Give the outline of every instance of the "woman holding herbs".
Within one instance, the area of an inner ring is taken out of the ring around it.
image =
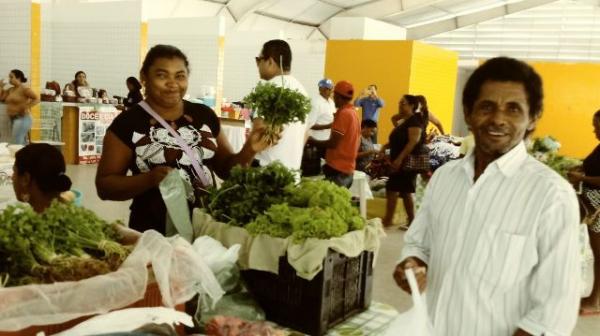
[[[141,231],[153,229],[165,234],[166,208],[158,186],[171,170],[177,169],[186,186],[188,204],[192,207],[199,205],[199,195],[214,183],[214,173],[225,179],[234,165],[249,166],[257,153],[267,148],[271,143],[264,135],[264,127],[261,120],[256,120],[247,141],[239,153],[234,153],[225,135],[221,130],[220,122],[214,111],[205,105],[192,103],[182,100],[187,90],[190,70],[187,58],[177,47],[166,45],[155,45],[147,54],[140,72],[141,81],[145,88],[146,99],[118,116],[110,126],[104,139],[103,150],[96,177],[97,192],[102,200],[133,200],[129,222],[131,228]],[[156,114],[151,117],[152,109]],[[130,169],[132,174],[127,174]]]

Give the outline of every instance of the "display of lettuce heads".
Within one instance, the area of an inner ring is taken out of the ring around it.
[[[92,211],[69,204],[54,202],[44,213],[39,214],[27,205],[10,206],[0,213],[0,278],[3,285],[11,286],[34,283],[51,283],[59,281],[76,281],[116,270],[128,255],[129,249],[117,242],[118,235],[113,226],[98,218]]]
[[[346,189],[326,180],[303,180],[296,185],[293,173],[279,163],[274,163],[268,166],[257,168],[243,168],[237,167],[232,171],[231,178],[223,183],[222,188],[211,193],[211,202],[208,210],[214,218],[232,225],[245,227],[252,235],[264,234],[283,238],[292,237],[294,242],[301,242],[308,238],[326,239],[340,236],[350,231],[363,229],[366,221],[361,217],[357,208],[352,205],[350,192]]]

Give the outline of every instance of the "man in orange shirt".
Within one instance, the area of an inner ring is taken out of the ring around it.
[[[360,122],[353,105],[351,103],[354,94],[354,90],[352,84],[346,81],[340,81],[335,85],[334,92],[334,102],[337,109],[331,129],[330,139],[321,142],[311,137],[307,141],[316,146],[328,149],[325,156],[326,164],[323,169],[326,179],[331,181],[341,186],[348,188],[352,185],[356,159],[360,142]]]

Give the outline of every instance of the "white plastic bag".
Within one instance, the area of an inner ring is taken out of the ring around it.
[[[434,336],[434,330],[428,315],[425,302],[419,291],[416,279],[412,268],[405,271],[410,286],[413,303],[413,307],[408,311],[401,314],[392,321],[383,336]]]
[[[33,325],[45,325],[62,323],[79,317],[100,314],[127,306],[143,298],[148,284],[148,268],[150,264],[161,293],[163,304],[169,308],[187,301],[197,293],[205,293],[215,302],[219,300],[223,294],[222,290],[210,269],[189,243],[180,237],[165,238],[156,231],[150,230],[143,233],[133,251],[117,271],[75,282],[65,282],[50,284],[0,288],[0,331],[17,331]]]
[[[185,313],[177,311],[171,308],[157,307],[151,308],[132,308],[115,311],[94,317],[83,322],[70,329],[69,329],[53,336],[68,336],[91,335],[96,335],[121,332],[131,332],[149,323],[175,325],[183,324],[189,327],[193,327],[192,317]]]
[[[188,204],[186,195],[191,190],[186,190],[186,185],[179,173],[179,169],[172,169],[169,173],[161,182],[159,186],[160,192],[167,209],[166,228],[167,236],[172,236],[178,234],[190,243],[193,239],[193,232]]]

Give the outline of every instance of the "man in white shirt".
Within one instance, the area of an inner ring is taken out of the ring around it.
[[[255,58],[259,73],[261,79],[279,86],[295,90],[308,97],[306,90],[300,82],[290,74],[291,68],[292,55],[290,47],[288,43],[282,40],[270,40],[263,45],[260,55]],[[294,123],[285,124],[280,138],[277,144],[257,154],[255,158],[262,167],[274,161],[279,160],[286,167],[297,170],[300,169],[306,128],[305,124],[301,122],[292,122]]]
[[[311,105],[311,111],[307,117],[306,122],[306,137],[310,136],[319,141],[325,141],[329,139],[332,125],[336,108],[331,96],[333,88],[333,83],[330,79],[324,78],[318,82],[318,86],[319,94],[312,98]],[[321,160],[325,155],[325,149],[307,143],[304,148],[301,168],[303,176],[312,176],[319,175],[321,171]]]
[[[401,288],[408,290],[404,269],[412,268],[416,273],[420,288],[426,290],[427,307],[437,335],[451,336],[466,335],[570,335],[576,324],[580,295],[578,226],[580,222],[578,204],[573,188],[563,178],[528,154],[523,141],[534,129],[541,116],[543,92],[541,78],[529,65],[514,59],[501,57],[489,60],[477,69],[469,79],[462,94],[465,118],[475,138],[475,148],[462,159],[448,163],[436,171],[428,185],[421,208],[406,235],[400,263],[396,268],[394,278]]]

